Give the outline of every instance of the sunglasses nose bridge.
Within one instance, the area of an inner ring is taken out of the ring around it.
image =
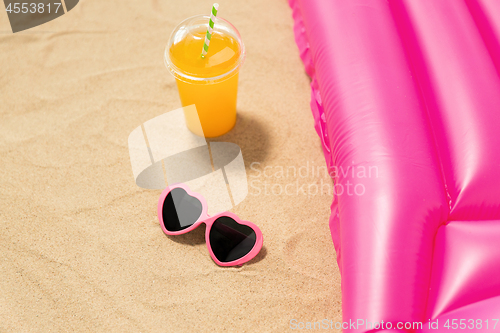
[[[202,215],[199,220],[201,225],[201,223],[205,224],[206,228],[206,236],[208,237],[210,230],[211,229],[215,219],[206,214],[204,215]]]
[[[204,203],[203,205],[201,215],[200,214],[199,220],[200,220],[207,224],[207,221],[211,218],[208,214],[206,205]]]

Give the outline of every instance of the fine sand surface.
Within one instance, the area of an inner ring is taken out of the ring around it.
[[[156,116],[180,107],[175,81],[164,67],[162,56],[169,34],[179,22],[190,16],[209,12],[213,2],[202,0],[123,0],[83,0],[71,11],[54,21],[13,35],[1,4],[0,20],[0,332],[291,332],[290,321],[341,320],[340,277],[328,226],[332,195],[327,193],[332,184],[328,177],[317,172],[324,164],[320,142],[314,130],[309,104],[310,97],[309,80],[304,71],[293,37],[291,11],[285,0],[265,1],[220,0],[219,15],[233,23],[239,29],[247,49],[247,58],[240,76],[237,125],[231,132],[217,140],[237,143],[241,147],[249,179],[249,195],[232,212],[259,225],[264,235],[264,248],[256,258],[242,267],[221,268],[212,262],[205,245],[203,227],[189,234],[172,238],[163,235],[157,220],[156,207],[160,191],[141,189],[134,184],[127,144],[128,134],[142,123]],[[324,193],[315,193],[322,184]]]

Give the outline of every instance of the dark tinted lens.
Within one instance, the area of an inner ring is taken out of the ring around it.
[[[180,231],[190,226],[196,222],[201,215],[202,211],[202,204],[197,198],[190,196],[183,188],[174,188],[166,197],[163,206],[163,220],[165,228],[169,231]]]
[[[256,243],[256,235],[253,229],[248,226],[239,224],[236,221],[229,217],[223,216],[216,219],[211,228],[209,236],[212,251],[219,261],[224,262],[229,262],[241,258],[250,252]]]

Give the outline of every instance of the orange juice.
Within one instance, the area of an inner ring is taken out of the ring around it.
[[[173,34],[165,52],[165,61],[169,69],[175,77],[182,105],[187,106],[195,104],[198,114],[186,114],[186,124],[191,131],[198,135],[208,137],[215,137],[226,133],[234,127],[236,120],[236,107],[238,84],[238,72],[244,58],[244,46],[236,29],[225,20],[217,18],[207,54],[204,58],[200,57],[203,46],[209,17],[200,16],[186,20],[177,27]],[[198,122],[201,126],[203,133],[198,132],[199,127]]]

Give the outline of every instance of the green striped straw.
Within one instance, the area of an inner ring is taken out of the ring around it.
[[[207,53],[214,27],[214,23],[217,13],[219,7],[218,3],[214,3],[213,5],[211,14],[209,24],[205,38],[205,40],[201,55],[203,59]]]

